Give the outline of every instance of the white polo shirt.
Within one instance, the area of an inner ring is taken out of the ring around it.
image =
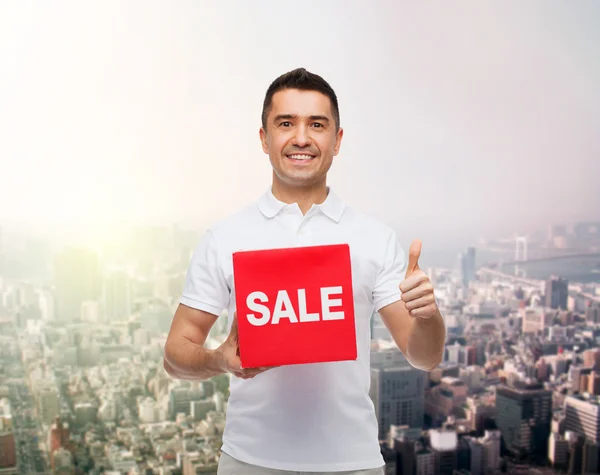
[[[394,232],[387,226],[348,207],[330,190],[324,204],[313,205],[304,217],[297,203],[286,204],[277,200],[269,189],[258,201],[209,229],[194,252],[180,302],[184,305],[218,315],[227,307],[230,327],[235,308],[235,292],[233,274],[232,255],[234,251],[346,243],[350,246],[358,358],[354,361],[295,365],[275,368],[246,381],[232,376],[222,450],[236,459],[259,466],[292,471],[348,471],[380,467],[385,464],[379,447],[377,422],[373,404],[369,396],[370,380],[370,322],[373,312],[400,299],[399,285],[404,277],[406,265],[405,255]]]

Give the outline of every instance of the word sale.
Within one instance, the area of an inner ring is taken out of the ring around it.
[[[296,310],[291,301],[287,290],[279,290],[275,302],[272,315],[269,308],[263,304],[268,303],[268,297],[264,292],[256,291],[252,292],[247,296],[246,303],[247,307],[252,311],[257,312],[260,316],[253,313],[247,314],[247,318],[250,323],[255,326],[262,326],[269,323],[274,324],[278,324],[281,319],[287,319],[293,323],[313,322],[318,321],[343,320],[345,317],[343,311],[332,311],[332,308],[343,306],[341,298],[331,298],[334,296],[341,296],[343,290],[341,286],[327,287],[320,288],[320,295],[321,313],[307,313],[307,304],[306,289],[297,289],[298,301],[298,309]]]

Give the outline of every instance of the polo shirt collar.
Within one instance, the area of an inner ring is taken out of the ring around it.
[[[318,209],[329,218],[336,222],[340,220],[345,208],[343,201],[332,191],[330,187],[327,187],[328,194],[324,202],[321,204],[312,206]],[[274,218],[283,209],[289,205],[279,200],[273,195],[271,186],[266,193],[263,194],[258,201],[259,210],[268,218]]]

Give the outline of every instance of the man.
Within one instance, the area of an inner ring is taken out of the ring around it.
[[[421,244],[415,240],[410,247],[408,263],[393,231],[386,226],[347,207],[327,184],[327,174],[340,148],[343,135],[336,94],[324,79],[303,69],[296,69],[277,78],[268,88],[263,106],[260,140],[273,168],[272,186],[259,200],[208,230],[194,253],[183,292],[165,347],[164,367],[175,378],[201,380],[225,373],[233,374],[218,472],[223,475],[310,473],[383,474],[384,462],[379,448],[377,421],[369,394],[370,372],[370,342],[369,321],[374,310],[378,311],[399,348],[413,366],[429,372],[441,361],[445,340],[445,325],[435,301],[432,286],[426,275],[418,266]],[[238,356],[232,254],[239,249],[263,249],[326,244],[348,243],[351,251],[358,358],[354,361],[292,365],[273,368],[241,368]],[[228,309],[230,332],[225,342],[215,351],[202,346],[211,328],[224,308]]]

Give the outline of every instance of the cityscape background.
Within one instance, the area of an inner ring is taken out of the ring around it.
[[[449,330],[443,364],[429,374],[412,368],[395,347],[377,314],[372,318],[371,389],[388,474],[450,475],[600,473],[600,93],[600,4],[596,2],[419,2],[305,2],[301,5],[272,2],[105,2],[101,4],[66,2],[1,2],[0,7],[0,405],[0,475],[43,473],[178,475],[216,473],[228,399],[228,375],[199,383],[172,380],[162,368],[162,351],[192,253],[206,227],[258,197],[270,184],[270,167],[257,139],[262,101],[268,84],[281,73],[301,65],[325,77],[338,93],[345,136],[329,182],[347,203],[392,225],[406,248],[415,237],[423,240],[421,267],[428,271]],[[220,318],[206,344],[214,348],[223,341],[226,318]]]

